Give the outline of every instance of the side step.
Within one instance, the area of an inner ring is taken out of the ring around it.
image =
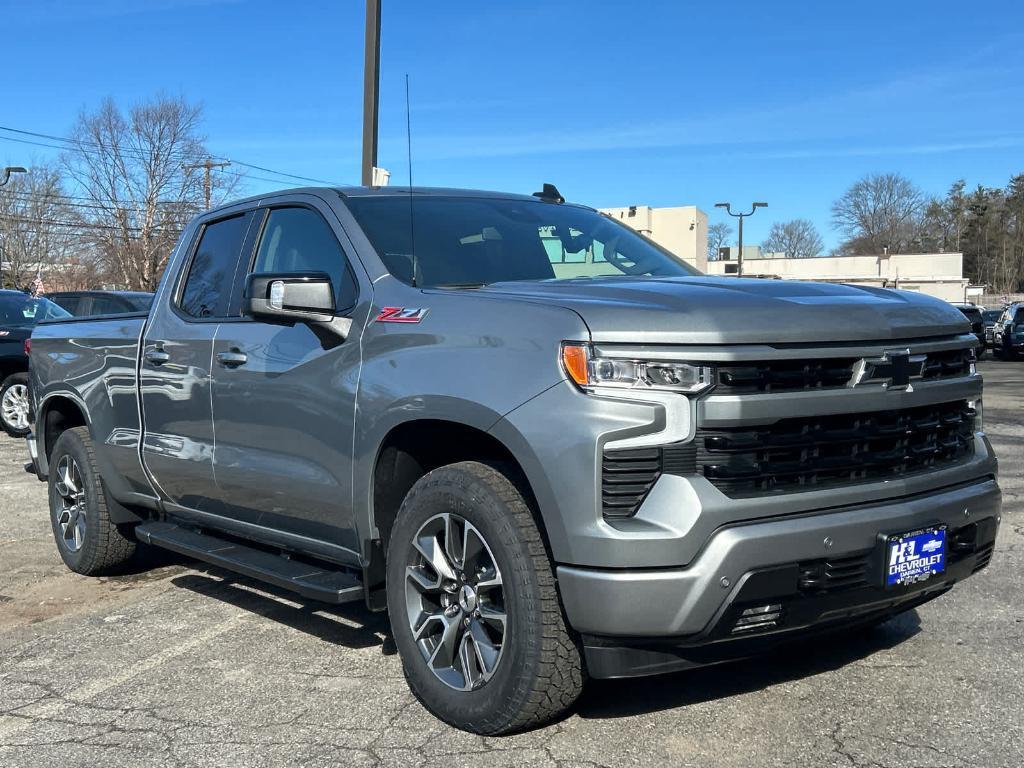
[[[199,533],[169,522],[152,521],[138,525],[134,531],[140,541],[185,555],[297,593],[305,597],[336,604],[363,599],[364,591],[360,579],[352,573],[308,564],[203,533]]]

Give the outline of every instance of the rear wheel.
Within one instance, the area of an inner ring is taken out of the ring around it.
[[[395,640],[411,690],[433,714],[459,728],[481,734],[499,734],[525,729],[554,718],[571,706],[582,689],[584,673],[578,645],[564,623],[549,559],[533,515],[514,483],[497,468],[474,462],[464,462],[433,470],[416,483],[404,501],[389,540],[387,563],[388,610]]]
[[[10,436],[21,437],[29,434],[29,392],[28,385],[29,379],[27,373],[15,373],[8,376],[0,386],[0,425]]]
[[[135,550],[135,542],[110,520],[105,491],[96,464],[93,446],[87,427],[77,427],[63,432],[54,447],[50,462],[48,479],[51,526],[60,556],[69,569],[84,575],[102,575],[120,566],[130,559]]]

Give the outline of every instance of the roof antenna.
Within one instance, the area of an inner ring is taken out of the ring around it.
[[[413,287],[417,287],[417,277],[416,277],[418,262],[415,243],[415,233],[413,213],[413,183],[411,137],[411,117],[409,87],[409,76],[407,72],[405,76],[406,94],[407,128],[407,149],[408,171],[409,209],[410,246],[412,253],[412,276],[411,283]]]
[[[565,203],[565,199],[554,185],[549,183],[544,183],[543,186],[542,191],[533,193],[533,196],[538,198],[543,201],[547,202],[551,202],[559,204]]]

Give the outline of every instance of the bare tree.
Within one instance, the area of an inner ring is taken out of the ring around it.
[[[880,253],[887,248],[892,253],[908,252],[919,245],[920,224],[919,219],[926,204],[925,197],[919,189],[904,177],[890,173],[865,176],[848,189],[832,206],[833,223],[847,238],[840,248],[843,253]]]
[[[762,251],[776,253],[783,252],[787,258],[808,258],[821,255],[824,249],[824,242],[812,222],[806,219],[795,219],[784,222],[774,222],[770,230],[768,237],[762,244]]]
[[[35,166],[28,173],[12,178],[8,184],[0,188],[0,274],[3,286],[21,289],[28,288],[38,273],[48,277],[63,270],[76,249],[77,236],[65,198],[62,194],[60,173],[56,169],[45,166]]]
[[[729,224],[722,222],[711,224],[708,228],[708,261],[717,261],[720,257],[720,249],[728,244],[733,232],[733,228]]]
[[[156,288],[175,242],[188,219],[204,206],[204,170],[195,165],[208,157],[199,129],[201,108],[184,100],[161,95],[146,103],[133,106],[125,116],[109,97],[94,113],[81,113],[72,133],[75,148],[64,155],[63,162],[69,176],[91,203],[83,215],[82,230],[106,267],[109,282],[130,289],[152,290]],[[217,175],[212,178],[215,203],[230,193],[239,177]]]

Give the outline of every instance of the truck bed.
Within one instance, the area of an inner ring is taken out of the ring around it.
[[[143,472],[138,451],[141,421],[137,386],[139,343],[147,318],[146,312],[123,315],[65,319],[41,322],[33,331],[30,373],[30,382],[39,414],[45,413],[47,402],[52,398],[63,396],[83,404],[91,420],[89,426],[97,449],[98,459],[112,471],[103,473],[106,482],[125,483],[124,492],[149,496],[152,492]],[[36,422],[36,438],[44,441],[39,448],[46,452],[53,446],[45,446],[46,416]]]

